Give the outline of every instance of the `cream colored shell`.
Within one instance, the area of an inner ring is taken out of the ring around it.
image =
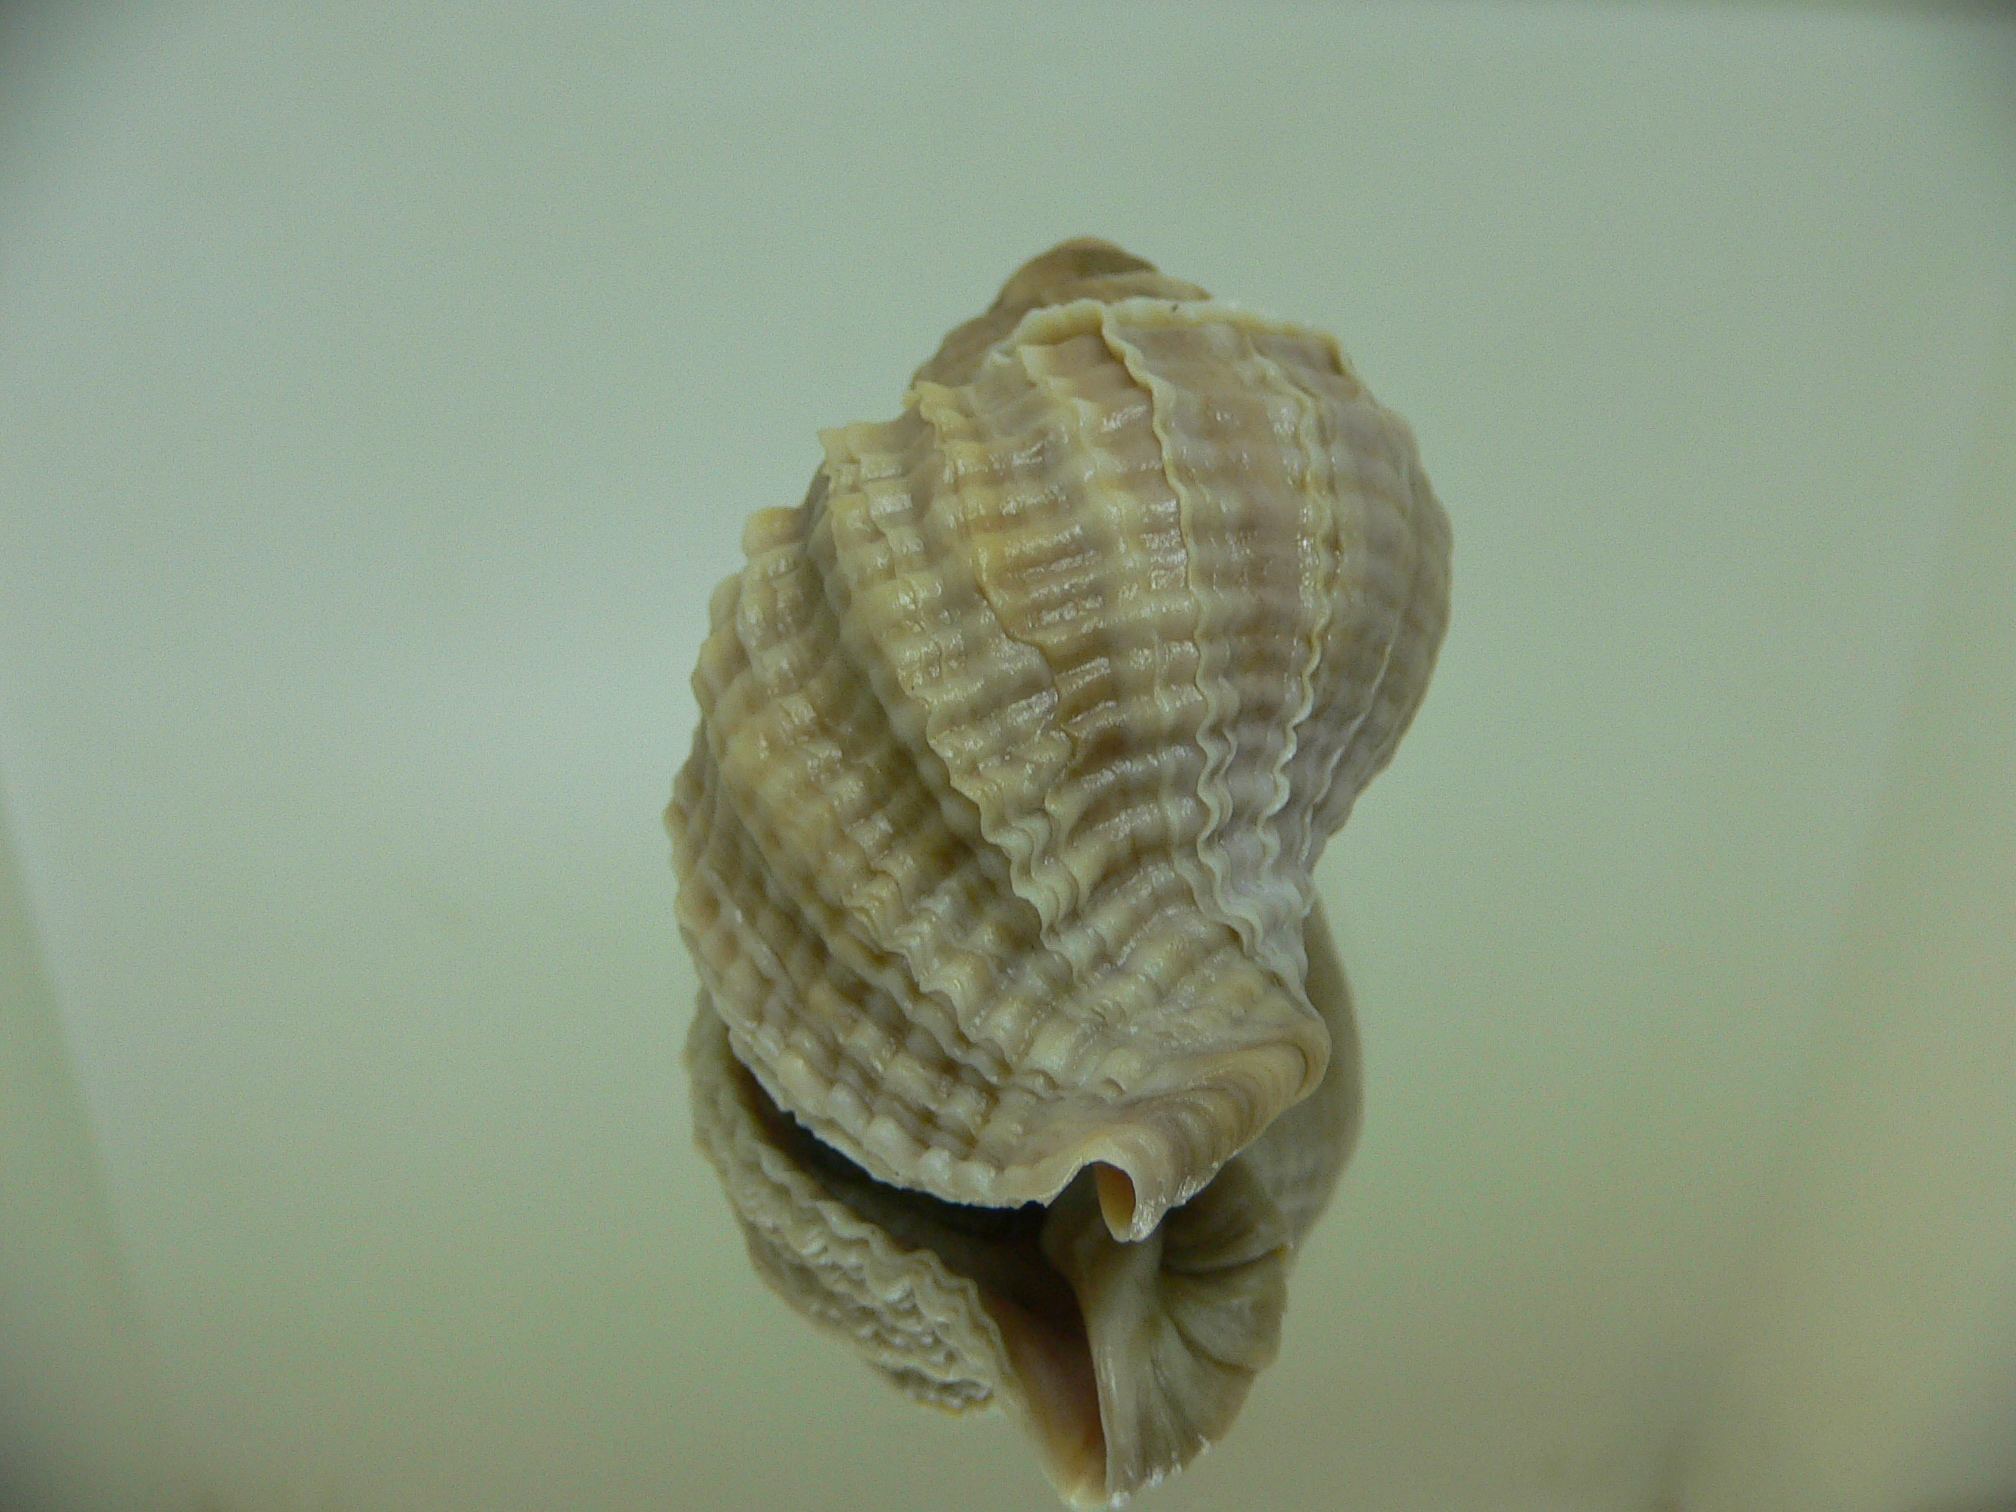
[[[769,1280],[912,1393],[952,1408],[1001,1400],[1029,1421],[1066,1493],[1095,1501],[1152,1482],[1225,1426],[1274,1344],[1289,1246],[1335,1181],[1355,1100],[1355,1064],[1325,1079],[1350,1019],[1310,880],[1322,846],[1390,755],[1423,696],[1447,618],[1449,533],[1404,423],[1370,399],[1329,336],[1213,299],[1107,244],[1080,240],[1031,261],[917,373],[896,419],[823,432],[825,459],[800,507],[757,511],[744,530],[745,567],[718,588],[693,684],[702,718],[666,816],[679,878],[678,918],[705,987],[690,1046],[697,1126]]]
[[[717,590],[694,684],[703,717],[667,817],[680,879],[678,917],[737,1057],[796,1120],[877,1179],[957,1202],[997,1206],[1052,1199],[1090,1165],[1115,1236],[1138,1240],[1322,1077],[1327,1035],[1303,990],[1302,927],[1318,852],[1397,742],[1424,690],[1446,617],[1448,531],[1404,424],[1369,398],[1328,336],[1210,299],[1103,245],[1069,244],[1016,275],[997,310],[955,333],[913,384],[898,419],[824,432],[825,459],[802,506],[758,511],[745,527],[746,567]]]

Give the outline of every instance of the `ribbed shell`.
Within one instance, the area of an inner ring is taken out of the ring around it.
[[[747,565],[717,590],[694,684],[703,718],[667,815],[680,879],[679,918],[735,1056],[809,1132],[878,1179],[955,1202],[999,1206],[1054,1199],[1086,1165],[1105,1165],[1098,1193],[1116,1238],[1141,1239],[1323,1076],[1328,1038],[1305,993],[1302,932],[1317,854],[1390,753],[1423,694],[1446,619],[1449,535],[1404,423],[1371,400],[1328,336],[1207,298],[1104,244],[1068,244],[1018,272],[990,313],[958,329],[916,378],[896,419],[823,432],[825,459],[803,505],[754,514],[743,534]]]

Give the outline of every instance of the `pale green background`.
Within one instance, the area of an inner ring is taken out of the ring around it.
[[[360,1512],[1054,1506],[1009,1426],[944,1421],[900,1400],[761,1290],[689,1133],[677,1053],[693,994],[658,816],[694,721],[685,677],[747,511],[801,496],[822,426],[892,415],[908,371],[1024,257],[1068,234],[1104,234],[1223,295],[1336,330],[1377,395],[1410,418],[1456,531],[1455,621],[1423,715],[1322,865],[1367,1041],[1365,1142],[1294,1280],[1284,1348],[1230,1439],[1145,1508],[1945,1510],[2016,1490],[2016,711],[2016,22],[1977,13],[1525,5],[575,6],[10,8],[0,33],[0,779],[13,864],[0,873],[0,1504]]]

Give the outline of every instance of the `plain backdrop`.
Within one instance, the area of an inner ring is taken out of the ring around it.
[[[1024,258],[1069,234],[1104,235],[1219,294],[1336,331],[1375,394],[1411,420],[1456,534],[1453,627],[1421,718],[1321,865],[1367,1044],[1365,1140],[1293,1280],[1283,1350],[1227,1441],[1144,1507],[1937,1511],[2016,1489],[2016,966],[2013,962],[2016,540],[2016,24],[1972,13],[1573,5],[241,5],[9,8],[0,35],[0,849],[1,1466],[22,1505],[394,1512],[1053,1505],[1009,1425],[947,1421],[902,1401],[762,1290],[690,1134],[678,1052],[694,993],[659,816],[696,716],[686,677],[747,512],[801,497],[822,427],[894,415],[908,372]]]

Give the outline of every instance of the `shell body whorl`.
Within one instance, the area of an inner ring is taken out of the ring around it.
[[[1322,1077],[1328,1040],[1303,991],[1302,927],[1319,849],[1386,758],[1423,692],[1446,614],[1448,531],[1403,423],[1370,400],[1329,337],[1213,300],[1102,244],[1066,244],[1012,278],[995,310],[955,332],[913,383],[898,418],[824,432],[825,460],[803,505],[758,512],[745,528],[746,567],[718,589],[694,684],[703,718],[667,817],[680,877],[679,918],[735,1051],[781,1107],[876,1178],[957,1202],[998,1206],[1051,1199],[1091,1164],[1116,1238],[1140,1238]]]

